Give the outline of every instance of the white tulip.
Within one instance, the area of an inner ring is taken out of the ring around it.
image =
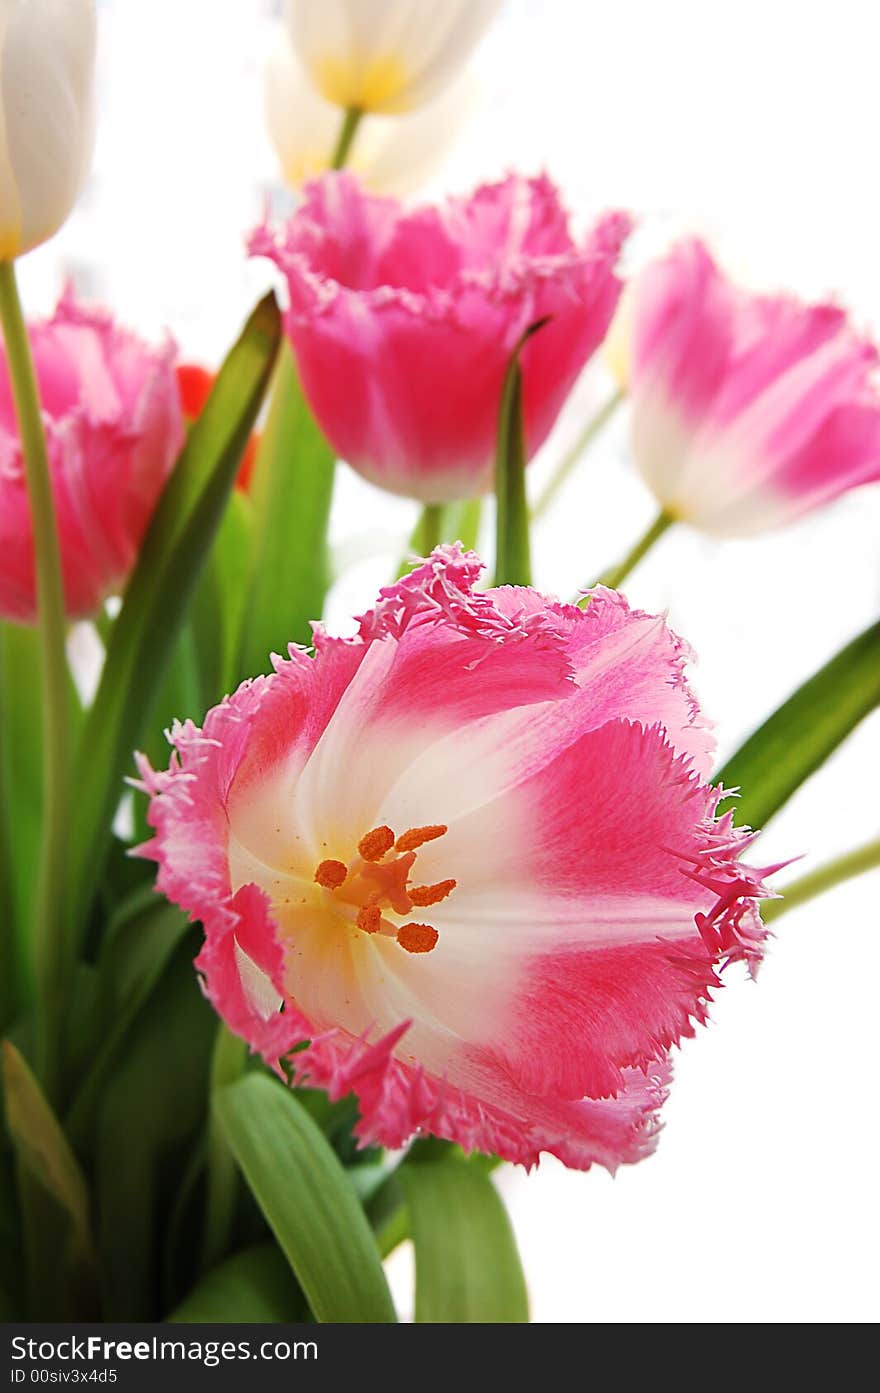
[[[477,84],[472,72],[467,71],[456,78],[441,96],[414,112],[400,116],[371,115],[364,118],[356,134],[347,164],[373,192],[403,196],[424,184],[451,147],[475,102]],[[340,131],[340,110],[317,93],[283,31],[266,67],[265,110],[267,126],[286,181],[293,188],[327,169]]]
[[[50,238],[67,219],[88,173],[93,141],[93,100],[96,35],[96,0],[0,0],[0,261],[16,257]]]
[[[285,21],[291,42],[315,86],[328,101],[345,108],[368,112],[399,113],[427,103],[455,77],[500,8],[501,0],[286,0]]]

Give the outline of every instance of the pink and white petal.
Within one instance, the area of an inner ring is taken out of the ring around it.
[[[378,1143],[394,1149],[403,1146],[416,1131],[453,1139],[466,1150],[479,1150],[531,1168],[545,1150],[557,1155],[566,1165],[586,1169],[595,1162],[613,1171],[618,1165],[639,1161],[655,1147],[658,1128],[657,1111],[664,1099],[670,1070],[664,1060],[648,1075],[631,1070],[617,1099],[566,1102],[526,1094],[511,1084],[492,1061],[474,1054],[467,1068],[470,1089],[463,1089],[397,1057],[407,1047],[405,1025],[372,1044],[336,1034],[327,1034],[290,1060],[300,1082],[328,1089],[332,1099],[356,1092],[362,1117],[355,1130],[363,1144]]]
[[[451,961],[465,943],[473,959],[470,969],[486,986],[487,1011],[476,1025],[496,1031],[494,1049],[523,1087],[574,1097],[612,1093],[620,1086],[621,1069],[655,1059],[701,1018],[722,954],[708,947],[696,918],[711,914],[722,892],[689,876],[690,868],[716,850],[710,820],[718,798],[669,747],[660,731],[618,721],[586,734],[527,778],[452,821],[446,836],[423,850],[425,878],[452,876],[458,881],[453,895],[432,913],[440,944]],[[738,904],[761,892],[748,885],[735,898]],[[547,1048],[554,1034],[570,1046],[562,1051]]]
[[[651,264],[635,282],[632,318],[632,390],[636,402],[648,396],[675,403],[688,430],[704,418],[724,383],[732,351],[735,331],[735,301],[728,283],[721,275],[703,244],[691,240],[678,246],[672,255]]]
[[[691,754],[695,772],[708,774],[714,742],[681,672],[689,652],[660,618],[630,611],[623,600],[606,591],[598,591],[586,612],[577,611],[577,620],[560,613],[555,622],[571,624],[564,649],[573,666],[578,688],[564,700],[543,702],[489,716],[434,741],[403,771],[384,804],[388,820],[410,816],[410,809],[424,805],[426,789],[439,812],[430,820],[451,823],[495,800],[495,816],[500,816],[498,796],[519,786],[578,741],[584,732],[597,728],[611,716],[624,716],[647,725],[661,723],[678,750]]]
[[[850,488],[880,479],[880,399],[875,392],[866,391],[860,399],[845,403],[833,410],[809,442],[774,471],[771,483],[773,491],[794,516],[830,501]]]

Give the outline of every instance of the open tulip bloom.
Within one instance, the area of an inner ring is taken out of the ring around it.
[[[299,649],[209,713],[202,728],[179,724],[171,735],[177,754],[165,774],[142,767],[156,839],[143,850],[159,862],[158,886],[205,926],[206,941],[197,963],[214,1007],[271,1063],[288,1062],[297,1080],[360,1099],[362,1140],[399,1148],[418,1129],[529,1165],[546,1149],[576,1167],[638,1160],[652,1148],[668,1070],[667,1052],[703,1015],[719,967],[738,958],[756,965],[764,936],[755,901],[766,893],[759,875],[737,859],[749,836],[715,814],[719,793],[706,783],[712,740],[681,671],[688,652],[661,619],[631,610],[614,592],[597,591],[586,613],[525,588],[474,590],[482,566],[475,556],[449,547],[382,594],[351,641],[316,632],[314,658]]]
[[[656,537],[679,518],[719,539],[775,528],[880,475],[877,351],[837,308],[736,289],[698,241],[682,243],[631,282],[616,331],[627,352],[631,455],[662,508],[654,527],[600,583],[597,557],[580,558],[582,591],[561,599],[532,581],[527,469],[607,334],[622,292],[631,215],[613,210],[577,232],[548,176],[509,173],[464,196],[413,208],[366,191],[344,160],[368,164],[370,121],[386,121],[386,156],[410,161],[418,123],[454,98],[465,62],[498,6],[490,0],[292,0],[285,8],[285,63],[300,85],[273,91],[275,144],[298,177],[297,92],[305,81],[324,144],[291,218],[252,231],[247,250],[275,280],[216,371],[185,361],[66,291],[50,319],[25,321],[13,262],[61,226],[85,177],[91,124],[94,6],[86,0],[0,0],[0,1013],[3,1099],[0,1306],[28,1321],[393,1322],[397,1316],[381,1261],[407,1236],[415,1243],[417,1321],[527,1320],[526,1281],[491,1169],[502,1160],[534,1168],[546,1154],[577,1170],[639,1163],[656,1148],[676,1048],[703,1023],[723,982],[756,973],[778,914],[880,861],[876,840],[788,882],[754,845],[761,829],[880,700],[880,629],[869,627],[783,702],[719,770],[711,727],[688,683],[689,647],[663,616],[633,607],[619,586]],[[321,621],[332,572],[328,539],[337,460],[422,508],[408,562],[404,536],[377,599],[341,637]],[[495,535],[477,555],[483,494]],[[89,625],[98,675],[78,668]],[[582,444],[620,403],[620,394],[583,431]],[[600,516],[608,469],[590,495]],[[328,102],[342,125],[332,147]]]

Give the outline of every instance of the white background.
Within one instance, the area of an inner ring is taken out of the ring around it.
[[[756,986],[733,974],[706,1029],[680,1053],[658,1155],[617,1175],[571,1173],[549,1160],[531,1178],[509,1169],[502,1175],[539,1321],[861,1321],[877,1316],[876,901],[880,879],[876,872],[783,919]],[[737,0],[737,4],[691,0],[511,0],[475,59],[482,81],[482,101],[434,192],[494,177],[508,167],[551,170],[580,225],[606,205],[627,205],[643,219],[633,258],[690,227],[712,237],[730,264],[764,285],[840,295],[861,325],[880,333],[880,207],[877,194],[876,6],[864,0]],[[261,122],[261,72],[276,7],[270,0],[103,0],[100,125],[94,177],[77,213],[60,237],[23,263],[23,286],[31,309],[49,307],[65,275],[149,335],[169,327],[189,355],[215,363],[270,276],[265,264],[245,262],[241,242],[276,182],[275,165]],[[874,486],[787,532],[720,547],[684,532],[666,537],[627,587],[638,606],[664,609],[700,655],[693,682],[718,728],[721,755],[728,754],[772,706],[877,614],[880,488]],[[535,541],[536,583],[565,596],[616,557],[652,516],[652,504],[626,459],[624,419],[593,450],[563,501],[544,520]],[[878,722],[876,713],[774,822],[757,855],[768,860],[803,851],[806,866],[877,834]],[[386,577],[413,520],[413,507],[370,489],[343,469],[337,492],[333,539],[351,566],[331,597],[334,620],[363,607]],[[538,483],[610,383],[596,362],[532,473]],[[388,1266],[402,1310],[410,1309],[411,1257],[404,1249]]]

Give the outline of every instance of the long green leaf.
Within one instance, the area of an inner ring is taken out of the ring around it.
[[[289,642],[311,643],[309,621],[320,618],[330,577],[327,531],[335,471],[335,455],[316,425],[300,386],[291,350],[285,342],[279,355],[268,418],[255,463],[251,487],[255,510],[252,572],[244,622],[240,676],[249,676],[270,670],[270,652],[286,653]]]
[[[202,1254],[205,1268],[211,1268],[227,1252],[233,1227],[240,1184],[239,1174],[222,1126],[212,1106],[209,1112],[206,1142],[206,1178]],[[212,1059],[210,1086],[213,1095],[239,1079],[244,1071],[247,1059],[248,1049],[246,1042],[233,1034],[219,1021]]]
[[[69,1219],[71,1238],[71,1261],[88,1266],[94,1265],[94,1255],[87,1186],[79,1165],[60,1124],[33,1074],[19,1051],[8,1041],[3,1041],[3,1086],[8,1130],[21,1163]]]
[[[396,579],[404,578],[413,568],[412,559],[427,557],[435,546],[441,543],[460,542],[466,550],[476,549],[478,540],[482,509],[482,498],[476,498],[440,505],[433,509],[427,506],[423,508],[409,538],[405,557],[401,560],[396,573]],[[436,520],[435,535],[431,536],[430,521],[432,514]]]
[[[265,1243],[243,1250],[208,1272],[167,1319],[171,1323],[288,1323],[302,1320],[304,1315],[302,1295],[285,1259],[274,1243]]]
[[[143,912],[133,917],[108,936],[97,963],[97,1004],[94,1012],[92,1056],[90,1066],[80,1084],[66,1120],[67,1131],[77,1145],[82,1145],[92,1125],[103,1085],[111,1072],[136,1017],[158,983],[174,952],[189,928],[187,917],[179,909],[154,895],[152,901]]]
[[[523,385],[520,355],[528,339],[549,321],[543,319],[530,326],[516,345],[505,375],[499,412],[495,468],[496,530],[495,585],[530,585],[531,579],[529,525],[530,521],[525,482],[526,455],[523,416]]]
[[[477,549],[482,509],[482,498],[475,498],[445,505],[443,524],[444,540],[453,541],[460,541],[466,550]]]
[[[5,839],[8,868],[5,875],[0,870],[0,901],[4,901],[4,919],[2,924],[4,981],[0,987],[0,997],[8,992],[11,1006],[13,986],[19,1008],[28,1004],[32,994],[33,911],[36,867],[39,861],[43,800],[41,725],[41,660],[39,634],[35,628],[0,623],[0,816],[0,829],[5,823]],[[71,680],[69,719],[74,739],[82,721],[82,708]]]
[[[202,707],[206,708],[220,700],[236,685],[242,626],[253,554],[254,510],[251,499],[239,490],[233,490],[193,604],[193,632]]]
[[[200,1145],[206,1118],[210,1055],[216,1028],[216,1017],[198,989],[191,963],[199,934],[191,929],[136,1017],[113,1069],[106,1076],[100,1090],[95,1142],[98,1237],[104,1293],[105,1320],[159,1319],[167,1308],[159,1305],[164,1237],[195,1147]],[[187,1290],[197,1269],[197,1252],[191,1248],[187,1272],[175,1274],[174,1292]]]
[[[374,1323],[395,1321],[395,1312],[372,1234],[348,1178],[324,1135],[289,1091],[266,1075],[252,1074],[219,1092],[214,1104],[242,1172],[269,1225],[287,1257],[318,1321]]]
[[[737,806],[739,820],[754,827],[763,827],[809,776],[819,767],[863,718],[880,703],[880,622],[862,632],[794,693],[749,738],[714,777],[728,788],[741,788]]]
[[[487,1173],[463,1160],[449,1159],[440,1161],[408,1162],[401,1167],[400,1180],[407,1198],[416,1262],[416,1321],[420,1323],[516,1323],[528,1321],[528,1300],[521,1264],[507,1213]]]
[[[0,705],[0,1031],[5,1031],[15,1017],[26,994],[24,961],[25,957],[24,946],[17,928],[19,920],[14,883],[16,858],[13,841],[13,830],[15,823],[12,810],[13,784],[9,772],[10,759],[5,736],[5,703]],[[5,657],[3,640],[0,632],[0,693],[5,685]]]
[[[167,762],[168,746],[165,733],[176,719],[201,719],[204,712],[224,698],[236,683],[239,646],[250,560],[253,510],[250,500],[235,488],[230,497],[192,601],[190,613],[178,638],[161,687],[145,726],[141,748],[155,767]],[[135,799],[134,810],[135,841],[148,839],[147,799]]]
[[[122,782],[182,624],[189,599],[222,518],[223,511],[270,376],[280,337],[280,317],[273,295],[259,303],[221,369],[207,404],[191,432],[150,524],[119,615],[113,625],[102,678],[84,730],[76,766],[77,816],[72,829],[69,914],[74,934],[81,931],[93,883],[101,864]]]

